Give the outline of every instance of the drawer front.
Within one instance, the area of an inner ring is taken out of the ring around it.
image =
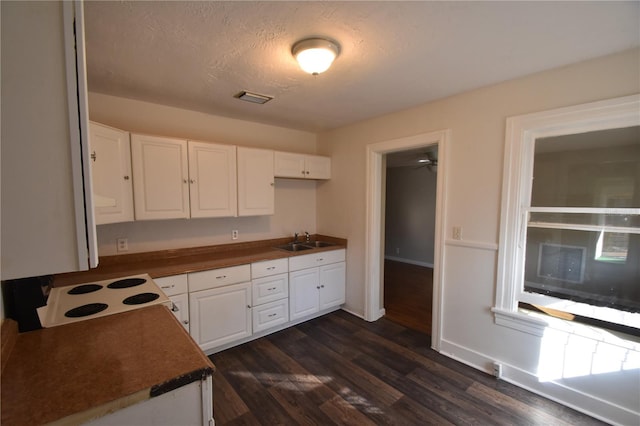
[[[187,278],[187,274],[181,274],[179,275],[169,276],[165,277],[155,278],[153,280],[162,290],[167,296],[171,296],[183,293],[187,293],[188,289]]]
[[[340,262],[345,260],[345,249],[338,249],[340,250],[325,251],[317,253],[305,255],[297,256],[289,258],[289,271],[294,271],[323,265],[333,263]]]
[[[281,259],[271,260],[253,263],[251,265],[251,275],[252,279],[259,278],[267,276],[279,274],[288,272],[288,258],[283,258]]]
[[[191,292],[215,288],[231,284],[250,281],[251,280],[250,269],[250,264],[242,265],[199,272],[191,273],[188,274],[188,286],[189,292]]]
[[[284,299],[255,307],[253,307],[253,332],[256,333],[288,322],[289,318],[288,303],[289,305],[288,299]]]
[[[252,294],[252,301],[254,306],[259,305],[288,297],[288,273],[263,278],[251,281],[253,285]]]

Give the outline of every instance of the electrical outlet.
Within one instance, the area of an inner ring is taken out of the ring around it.
[[[493,365],[493,373],[494,377],[499,378],[501,378],[502,374],[502,366],[500,363],[496,362],[494,362]]]
[[[238,238],[238,230],[232,230],[232,240],[237,240]]]
[[[453,229],[453,235],[452,235],[454,240],[461,240],[462,238],[462,227],[458,226],[454,226]]]
[[[118,238],[117,241],[117,252],[129,251],[128,250],[128,239],[126,238]]]

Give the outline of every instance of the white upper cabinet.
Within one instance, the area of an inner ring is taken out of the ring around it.
[[[91,122],[89,132],[89,139],[94,201],[96,224],[103,224],[130,221],[134,221],[130,144],[129,134],[130,133]]]
[[[191,217],[230,217],[237,216],[237,210],[236,147],[231,145],[223,145],[188,141],[190,195]]]
[[[97,252],[89,162],[84,34],[82,2],[2,2],[1,21],[2,35],[1,46],[2,172],[2,194],[1,217],[2,248],[1,271],[3,280],[82,270],[96,266]]]
[[[270,150],[240,147],[237,147],[237,153],[238,175],[238,216],[274,215],[274,151]]]
[[[131,137],[131,146],[134,186],[135,220],[154,219],[189,218],[189,198],[187,141],[183,140],[134,134]]]
[[[274,161],[274,169],[275,177],[310,179],[330,179],[331,175],[331,159],[328,157],[282,152],[275,152]]]

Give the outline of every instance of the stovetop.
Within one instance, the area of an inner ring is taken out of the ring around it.
[[[170,306],[171,302],[148,274],[137,275],[70,286],[52,288],[46,306],[37,309],[43,327],[50,327],[119,313],[157,304],[163,304]]]

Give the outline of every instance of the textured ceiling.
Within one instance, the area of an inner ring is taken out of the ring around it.
[[[414,106],[457,93],[559,66],[640,46],[640,2],[345,2],[245,2],[107,2],[89,1],[85,6],[89,90],[231,117],[311,131],[327,130]],[[290,52],[292,43],[310,36],[325,36],[339,41],[342,50],[331,69],[316,77],[301,72]],[[264,105],[249,104],[232,97],[242,89],[272,96],[273,100]]]

